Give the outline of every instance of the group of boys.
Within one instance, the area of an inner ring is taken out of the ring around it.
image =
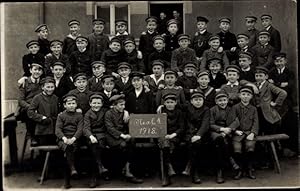
[[[181,145],[186,145],[189,153],[186,167],[182,173],[188,175],[192,174],[192,182],[197,184],[201,183],[199,175],[199,160],[205,143],[212,141],[215,151],[217,183],[224,183],[223,171],[226,161],[231,161],[236,172],[235,179],[241,179],[244,170],[249,178],[255,179],[253,164],[256,136],[260,134],[270,134],[279,132],[281,117],[285,112],[277,112],[289,93],[290,72],[288,71],[286,54],[280,52],[281,45],[279,32],[271,26],[272,17],[268,15],[261,15],[264,31],[257,31],[254,26],[257,20],[255,16],[246,16],[247,31],[236,36],[229,31],[231,19],[227,18],[220,18],[220,32],[216,35],[207,32],[208,19],[201,16],[197,17],[197,31],[192,39],[187,34],[177,34],[178,24],[174,18],[167,22],[167,33],[160,34],[156,31],[158,18],[151,16],[146,19],[147,31],[141,33],[138,50],[133,37],[127,31],[127,22],[123,20],[116,20],[116,36],[110,39],[104,32],[105,21],[99,18],[93,20],[93,33],[85,37],[80,34],[80,22],[76,20],[69,21],[70,33],[63,41],[57,40],[47,41],[48,27],[44,23],[35,29],[40,39],[31,41],[26,45],[30,53],[23,57],[24,76],[19,81],[21,95],[19,101],[21,112],[33,145],[57,144],[64,152],[68,167],[69,175],[77,177],[77,173],[74,163],[74,155],[82,138],[85,137],[98,167],[94,169],[90,187],[97,187],[96,173],[100,173],[108,180],[108,169],[103,166],[103,149],[107,148],[120,150],[125,161],[124,173],[128,181],[135,183],[143,183],[142,179],[136,177],[130,170],[133,163],[134,143],[138,140],[131,137],[128,130],[128,122],[131,114],[167,113],[167,135],[156,142],[163,151],[166,171],[163,187],[171,184],[170,177],[176,174],[172,164],[174,150]],[[70,179],[66,178],[65,189],[70,187]]]

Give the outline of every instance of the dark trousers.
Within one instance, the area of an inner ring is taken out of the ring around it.
[[[216,168],[217,170],[224,169],[226,165],[226,163],[229,159],[229,150],[227,142],[223,136],[220,136],[216,138],[213,143],[214,143],[215,148]]]
[[[277,123],[272,124],[266,120],[262,112],[261,108],[258,108],[259,125],[259,135],[266,135],[275,134],[279,132],[280,132],[281,121],[275,122]]]

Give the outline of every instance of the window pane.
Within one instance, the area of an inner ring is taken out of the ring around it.
[[[120,19],[124,19],[124,20],[128,21],[128,5],[116,4],[115,5],[115,18],[116,20]]]
[[[110,29],[110,7],[109,5],[107,6],[97,6],[97,17],[99,18],[103,18],[106,22],[104,32],[106,34],[110,34],[111,30]]]

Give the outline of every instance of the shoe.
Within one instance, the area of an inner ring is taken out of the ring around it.
[[[127,181],[131,183],[139,184],[143,183],[143,180],[138,178],[134,176],[132,177],[126,177]]]
[[[192,178],[192,183],[197,184],[201,184],[201,180],[197,171],[195,171]]]
[[[188,176],[190,175],[191,167],[191,162],[189,161],[186,166],[184,172],[183,170],[182,174]]]
[[[165,187],[170,185],[171,183],[170,178],[164,178],[164,180],[162,182],[162,186]]]
[[[248,174],[247,174],[250,179],[256,179],[256,175],[255,177],[254,172],[253,170],[248,170]]]
[[[78,174],[76,170],[72,170],[71,173],[71,177],[74,179],[78,179]]]
[[[64,189],[68,189],[72,187],[70,183],[65,183],[63,186]]]
[[[222,170],[219,170],[217,174],[217,177],[216,181],[219,185],[220,184],[225,182],[223,176]]]
[[[176,175],[176,172],[175,172],[171,163],[169,163],[167,164],[168,168],[168,175],[171,177]]]
[[[236,171],[236,175],[234,177],[235,180],[238,180],[242,178],[242,171],[240,169]]]
[[[89,188],[93,188],[97,187],[97,179],[96,178],[92,178],[90,184],[89,183]]]
[[[110,176],[108,171],[107,171],[105,173],[104,171],[101,175],[102,177],[105,181],[109,181],[110,180]]]
[[[107,170],[103,165],[100,165],[98,166],[99,172],[100,175],[104,173],[108,172],[108,168]]]

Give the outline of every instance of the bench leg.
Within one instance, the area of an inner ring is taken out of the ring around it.
[[[44,184],[43,183],[43,182],[45,175],[48,165],[49,158],[50,154],[50,151],[47,151],[46,156],[46,158],[44,164],[42,173],[40,179],[40,185]]]
[[[161,177],[162,183],[166,181],[164,180],[166,179],[164,169],[165,171],[164,166],[164,164],[163,151],[164,150],[160,149],[160,163],[161,173]]]
[[[280,175],[281,171],[280,164],[278,158],[275,146],[273,141],[270,141],[270,145],[271,147],[274,160],[275,166],[277,173],[279,173]]]
[[[23,165],[24,158],[25,152],[27,146],[28,138],[27,131],[24,139],[24,141],[21,155],[21,165]]]

